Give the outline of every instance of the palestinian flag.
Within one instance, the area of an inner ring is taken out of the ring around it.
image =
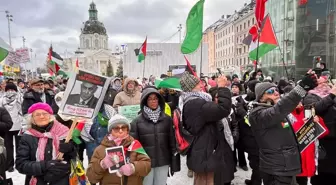
[[[172,89],[178,91],[183,91],[181,90],[180,79],[176,77],[168,77],[170,78],[162,79],[156,79],[155,82],[155,87],[159,89],[161,88]]]
[[[60,55],[53,51],[53,49],[51,45],[49,49],[47,65],[50,71],[51,71],[55,74],[57,74],[60,69],[60,66],[64,65],[63,64],[63,59]]]
[[[10,46],[1,38],[0,39],[0,62],[2,61],[8,56],[9,52],[10,51],[12,50]]]
[[[80,134],[81,136],[81,131],[83,130],[85,123],[83,122],[79,122],[76,126],[74,130],[73,131],[72,135],[72,139],[75,143],[79,145],[80,143],[81,145]]]
[[[136,55],[138,58],[138,62],[140,63],[144,60],[145,60],[147,49],[147,36],[144,42],[139,49],[136,49],[134,50]]]
[[[250,43],[249,50],[249,56],[250,60],[257,60],[263,56],[270,51],[274,49],[278,46],[278,44],[269,15],[267,15],[264,20],[263,23],[263,24],[259,37],[259,47],[258,44],[258,39],[254,40]]]
[[[283,122],[281,123],[283,128],[289,128],[289,123],[287,122]]]
[[[148,155],[144,149],[141,144],[138,140],[134,140],[128,148],[127,150],[130,151],[132,151],[145,155],[149,156]]]

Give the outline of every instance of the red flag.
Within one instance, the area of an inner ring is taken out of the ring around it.
[[[50,76],[54,76],[54,72],[49,68],[49,72]]]
[[[187,69],[186,70],[190,72],[192,74],[197,77],[197,75],[194,70],[193,70],[191,65],[189,61],[185,55],[184,56],[184,57],[186,61],[187,65]]]
[[[79,68],[79,62],[77,57],[76,64],[76,68]]]
[[[267,1],[268,0],[256,0],[256,4],[255,11],[256,22],[259,28],[260,26],[261,28],[261,24],[264,18],[265,10],[265,5]]]

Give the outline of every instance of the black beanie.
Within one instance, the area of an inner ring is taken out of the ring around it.
[[[5,91],[7,91],[11,89],[11,90],[15,90],[17,93],[18,89],[17,91],[17,86],[13,83],[7,83],[5,89]]]

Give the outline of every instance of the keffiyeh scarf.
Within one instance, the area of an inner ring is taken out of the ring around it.
[[[181,111],[181,116],[180,116],[182,120],[182,118],[183,108],[184,104],[191,100],[196,99],[198,98],[203,99],[208,102],[211,102],[212,100],[212,98],[210,94],[203,92],[185,92],[179,97],[179,101],[178,106]]]
[[[160,116],[161,110],[161,108],[159,107],[155,110],[153,110],[149,108],[146,106],[144,106],[144,113],[147,114],[147,115],[151,121],[154,121],[152,122],[157,123],[158,120]]]

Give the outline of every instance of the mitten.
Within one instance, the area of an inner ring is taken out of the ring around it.
[[[119,163],[119,157],[116,155],[110,156],[108,155],[107,154],[103,160],[101,160],[100,164],[103,169],[107,169],[113,166],[118,163]]]
[[[313,89],[318,85],[317,80],[317,76],[314,74],[306,74],[299,83],[299,87],[300,85],[304,90],[308,91]]]
[[[130,176],[135,172],[135,166],[131,163],[129,163],[124,165],[118,170],[121,175]]]

